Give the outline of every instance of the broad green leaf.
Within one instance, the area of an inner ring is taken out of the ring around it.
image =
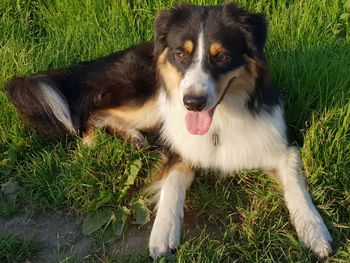
[[[20,187],[19,187],[18,183],[11,180],[5,183],[1,184],[1,188],[0,191],[2,192],[8,202],[9,201],[10,203],[15,202],[18,196]]]
[[[86,235],[90,235],[96,231],[109,222],[112,218],[113,213],[110,211],[104,211],[91,215],[84,219],[83,226],[83,234]]]
[[[130,223],[135,224],[137,224],[142,225],[148,223],[150,219],[150,213],[149,209],[145,206],[145,203],[143,199],[139,199],[139,200],[133,203],[132,207],[133,221]]]
[[[136,178],[142,166],[142,162],[141,159],[136,159],[127,167],[126,172],[127,176],[128,176],[126,181],[125,184],[128,185],[133,185]]]
[[[19,150],[15,145],[11,145],[8,151],[8,157],[9,155],[8,161],[9,159],[9,164],[13,165],[17,160],[19,152]]]
[[[111,201],[113,197],[113,193],[112,193],[108,191],[103,190],[99,192],[99,197],[91,202],[90,207],[91,210],[96,210],[103,206],[105,204]]]
[[[117,236],[121,236],[123,232],[127,219],[130,213],[130,210],[127,208],[123,206],[118,209],[117,210],[115,213],[115,223],[113,227],[114,232]]]
[[[350,13],[343,13],[340,17],[341,20],[345,22],[349,21],[350,15]]]
[[[345,11],[350,12],[350,0],[347,0],[344,5],[344,7]]]
[[[1,173],[5,175],[9,175],[14,167],[18,158],[18,157],[23,149],[23,144],[20,140],[20,142],[14,143],[11,144],[8,150],[8,158],[4,160],[5,165],[5,169],[1,168]]]
[[[129,188],[129,186],[127,186],[119,190],[118,195],[117,203],[118,203],[122,202],[127,193],[127,192]]]

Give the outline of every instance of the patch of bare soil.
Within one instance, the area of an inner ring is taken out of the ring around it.
[[[39,242],[39,251],[34,258],[29,259],[32,263],[56,262],[67,256],[71,256],[78,262],[89,261],[92,255],[100,249],[96,246],[91,238],[87,237],[82,234],[82,225],[83,219],[77,215],[66,213],[62,213],[55,211],[50,211],[31,217],[18,215],[4,219],[0,219],[0,231],[14,235],[20,238],[35,237]],[[146,225],[141,227],[130,225],[122,238],[118,240],[112,245],[108,246],[105,252],[108,256],[117,255],[133,255],[147,251],[147,245],[153,222],[151,222]],[[190,236],[198,235],[205,229],[210,233],[219,233],[215,224],[208,224],[204,218],[191,211],[186,211],[183,230],[187,237]]]
[[[77,258],[83,258],[88,255],[92,247],[92,240],[82,235],[81,232],[82,219],[76,215],[59,213],[60,212],[51,211],[50,212],[42,213],[33,217],[30,217],[18,215],[5,219],[0,219],[0,231],[14,235],[20,238],[35,237],[39,242],[39,251],[35,258],[31,259],[32,262],[55,262],[64,254],[69,254],[76,255]]]

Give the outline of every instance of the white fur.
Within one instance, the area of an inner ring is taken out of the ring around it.
[[[168,254],[171,249],[175,249],[179,244],[180,240],[180,231],[183,214],[183,209],[185,198],[187,188],[191,185],[193,178],[193,173],[183,173],[174,169],[161,183],[161,189],[157,214],[151,234],[149,242],[150,255],[154,258]]]
[[[191,166],[196,167],[218,170],[225,174],[244,169],[261,169],[269,171],[275,171],[278,180],[283,187],[285,200],[293,223],[300,240],[317,255],[322,258],[328,257],[332,250],[330,245],[331,237],[320,215],[313,204],[304,182],[298,152],[293,147],[289,147],[286,138],[286,127],[284,119],[282,106],[278,105],[268,109],[263,107],[259,113],[252,114],[246,106],[248,97],[246,92],[227,93],[214,112],[212,123],[207,133],[203,135],[193,135],[187,129],[185,123],[185,116],[187,111],[183,104],[183,97],[187,94],[207,95],[209,99],[207,109],[211,109],[216,103],[218,96],[215,85],[210,76],[203,69],[203,59],[205,55],[203,36],[202,31],[198,38],[198,43],[193,62],[180,82],[177,95],[167,94],[162,89],[158,98],[158,108],[163,124],[161,134],[163,140]],[[158,212],[151,235],[149,246],[152,257],[158,257],[166,254],[179,243],[180,229],[180,220],[183,214],[182,208],[185,196],[185,187],[179,173],[173,172],[161,187],[161,192]]]
[[[286,128],[283,116],[283,110],[281,106],[275,106],[271,111],[263,110],[255,115],[250,114],[245,104],[246,100],[245,95],[226,95],[223,101],[217,108],[214,114],[212,124],[207,134],[203,135],[193,135],[188,132],[185,125],[185,116],[186,112],[179,97],[166,98],[165,93],[161,93],[158,100],[159,111],[164,121],[162,137],[182,158],[193,166],[219,170],[227,174],[237,170],[257,168],[275,171],[284,191],[284,195],[291,218],[299,237],[304,244],[312,249],[314,253],[323,258],[328,256],[332,250],[330,245],[331,237],[321,217],[314,206],[306,189],[301,173],[301,165],[299,161],[299,153],[293,148],[288,146],[285,136]],[[154,253],[154,248],[150,248],[152,255],[157,256],[164,255],[164,247],[168,246],[166,234],[159,233],[172,226],[174,218],[173,212],[165,208],[161,212],[160,220],[155,221],[154,229],[163,239],[156,239],[164,245],[158,245],[161,249]],[[168,197],[169,201],[173,200],[178,194],[175,186],[173,190],[167,188]],[[214,144],[213,138],[216,134],[218,138],[218,145]]]
[[[277,174],[284,190],[284,197],[293,223],[300,239],[306,246],[311,248],[319,257],[324,258],[328,256],[332,251],[331,245],[330,244],[332,240],[331,236],[320,215],[313,204],[309,194],[306,189],[304,181],[302,176],[300,176],[301,172],[301,168],[298,151],[293,147],[289,147],[288,152],[281,160],[278,167]]]
[[[207,134],[203,135],[193,135],[188,132],[185,125],[185,117],[186,111],[179,100],[175,98],[171,101],[165,99],[165,94],[161,94],[159,101],[159,108],[164,120],[162,135],[165,140],[169,142],[169,145],[187,161],[197,167],[218,169],[224,172],[230,172],[244,169],[259,168],[266,168],[275,165],[278,158],[286,149],[285,128],[282,109],[277,106],[272,113],[267,112],[263,112],[257,116],[253,116],[244,106],[245,100],[243,97],[231,97],[227,93],[223,103],[218,106],[214,114],[212,124]],[[219,140],[218,145],[214,146],[213,139],[214,134],[217,134]]]
[[[198,43],[196,51],[193,58],[192,64],[186,72],[183,77],[180,83],[179,90],[179,98],[182,102],[183,97],[188,94],[197,95],[207,95],[207,109],[211,109],[215,104],[217,98],[215,90],[215,84],[213,80],[208,73],[203,70],[203,62],[205,54],[205,49],[204,45],[203,32],[200,32],[198,38]]]
[[[74,129],[70,113],[69,106],[66,100],[60,92],[56,90],[56,88],[46,83],[41,82],[38,87],[40,90],[44,98],[43,99],[47,104],[50,108],[52,112],[55,116],[59,122],[60,122],[65,126],[67,130],[74,134],[76,133],[75,129]]]

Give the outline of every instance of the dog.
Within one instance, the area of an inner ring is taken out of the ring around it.
[[[59,137],[81,134],[88,145],[93,142],[95,127],[104,128],[113,134],[124,138],[141,147],[146,146],[148,142],[142,133],[149,131],[158,132],[165,149],[169,151],[169,158],[161,174],[161,179],[149,187],[158,194],[157,212],[149,242],[150,255],[154,258],[166,255],[179,246],[181,224],[186,191],[191,185],[196,168],[211,169],[227,175],[245,169],[260,169],[275,177],[281,186],[291,220],[302,243],[308,247],[320,258],[327,258],[332,252],[330,234],[306,189],[298,150],[288,144],[281,96],[278,88],[271,79],[263,50],[267,35],[267,23],[263,14],[249,12],[232,3],[221,6],[196,6],[182,4],[161,12],[156,20],[154,44],[138,45],[97,60],[80,64],[66,69],[51,70],[24,77],[15,77],[6,87],[8,95],[25,120],[30,123],[40,132],[51,137]]]

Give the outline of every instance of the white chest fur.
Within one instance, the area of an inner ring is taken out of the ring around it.
[[[283,111],[280,106],[276,106],[271,112],[262,111],[254,116],[245,108],[243,98],[227,95],[222,104],[218,106],[214,114],[212,124],[207,134],[203,135],[193,135],[188,132],[185,125],[185,118],[186,110],[182,104],[177,100],[169,101],[163,93],[159,98],[158,104],[161,116],[164,122],[162,133],[162,138],[179,154],[188,162],[197,167],[217,169],[223,172],[230,172],[243,169],[262,168],[268,168],[274,165],[281,154],[286,150],[285,127],[283,116]]]

